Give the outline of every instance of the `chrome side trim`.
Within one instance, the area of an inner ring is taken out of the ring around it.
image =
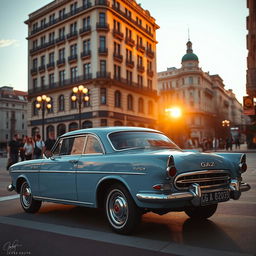
[[[76,203],[88,205],[94,205],[94,203],[88,202],[75,201],[71,200],[60,199],[54,198],[45,197],[37,196],[33,196],[34,199],[42,200],[57,201],[69,203]]]
[[[11,173],[38,173],[41,171],[37,170],[39,171],[33,170],[13,170],[15,171],[11,171]]]

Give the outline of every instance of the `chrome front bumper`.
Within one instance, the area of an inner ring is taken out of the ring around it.
[[[201,201],[202,193],[205,192],[225,191],[228,190],[230,191],[230,198],[237,200],[241,197],[241,192],[244,192],[250,190],[250,185],[246,183],[242,183],[235,179],[232,179],[229,188],[218,189],[212,190],[202,191],[200,187],[197,183],[192,184],[189,190],[189,191],[184,192],[180,192],[169,194],[164,194],[144,193],[140,193],[136,194],[137,199],[141,201],[150,202],[154,203],[157,202],[168,202],[175,201],[190,200],[193,206],[199,206]]]

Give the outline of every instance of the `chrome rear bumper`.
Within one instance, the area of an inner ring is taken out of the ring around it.
[[[189,191],[184,192],[180,192],[169,194],[164,194],[144,193],[140,193],[136,194],[137,199],[141,201],[149,202],[153,203],[158,202],[170,202],[175,201],[190,200],[193,205],[196,206],[200,205],[200,203],[202,195],[202,191],[199,185],[197,183],[193,183],[190,188]],[[235,179],[232,179],[229,188],[218,189],[212,190],[207,190],[208,193],[209,192],[221,191],[225,191],[229,190],[230,192],[230,198],[237,200],[241,197],[241,192],[244,192],[250,190],[250,185],[246,183],[242,183]]]

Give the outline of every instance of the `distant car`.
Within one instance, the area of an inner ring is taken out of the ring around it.
[[[233,199],[238,200],[241,193],[250,189],[249,185],[242,182],[241,174],[246,171],[246,154],[233,153],[209,154],[183,151],[172,141],[161,132],[150,129],[134,127],[109,127],[107,128],[93,128],[69,132],[61,136],[57,141],[50,154],[44,159],[34,160],[17,163],[10,167],[10,173],[13,183],[7,187],[9,191],[16,190],[20,195],[20,201],[23,208],[26,212],[37,212],[41,206],[42,201],[76,205],[97,208],[104,208],[107,219],[113,230],[119,233],[128,234],[132,232],[139,222],[142,214],[151,211],[162,214],[172,211],[184,211],[190,218],[203,219],[211,217],[216,211],[218,203]]]

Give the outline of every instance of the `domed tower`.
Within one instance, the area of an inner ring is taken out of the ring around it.
[[[189,40],[186,45],[187,45],[187,49],[186,53],[182,58],[182,59],[181,63],[183,68],[188,67],[198,67],[199,61],[199,60],[196,54],[193,53],[192,44],[193,43]]]

